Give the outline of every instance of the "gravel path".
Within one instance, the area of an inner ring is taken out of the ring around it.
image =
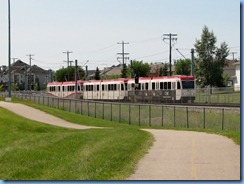
[[[155,138],[154,144],[147,154],[139,161],[135,173],[130,176],[127,180],[240,180],[240,146],[236,145],[233,141],[223,136],[198,132],[182,131],[158,130],[148,129],[144,130],[152,133]],[[0,102],[0,106],[9,110],[26,118],[37,121],[49,124],[68,128],[81,129],[95,128],[97,127],[92,127],[73,124],[36,109],[20,104],[5,102]]]

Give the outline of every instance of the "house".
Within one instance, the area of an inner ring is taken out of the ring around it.
[[[240,86],[241,88],[240,83],[240,79],[241,81],[240,76],[240,62],[236,62],[232,65],[235,66],[235,73],[234,88],[235,91],[240,91]]]
[[[14,85],[17,91],[18,90],[34,90],[35,86],[36,85],[37,85],[39,90],[44,90],[47,83],[51,81],[52,81],[53,72],[50,70],[44,70],[41,68],[35,65],[31,66],[27,64],[20,60],[15,61],[11,66],[11,81]],[[8,88],[9,74],[8,75],[9,70],[6,66],[2,66],[0,76],[1,76],[0,80],[0,84],[1,84],[5,85],[5,88]]]
[[[235,82],[236,84],[236,66],[235,64],[239,61],[235,60],[227,60],[227,63],[228,65],[224,67],[224,69],[223,74],[228,76],[229,78],[227,85],[228,86],[233,86],[234,84]]]

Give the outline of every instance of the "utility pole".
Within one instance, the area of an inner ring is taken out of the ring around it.
[[[231,52],[231,53],[233,56],[233,62],[234,60],[234,55],[238,52]]]
[[[67,54],[67,61],[63,61],[68,63],[67,64],[68,67],[72,65],[70,64],[74,61],[70,61],[69,58],[69,54],[74,53],[71,51],[66,51],[68,52],[64,52],[62,53]]]
[[[29,82],[28,80],[29,86],[29,90],[31,90],[31,78],[32,80],[31,75],[31,66],[32,68],[31,63],[31,62],[33,58],[31,57],[35,55],[32,54],[28,54],[30,55],[25,55],[29,57],[30,68],[29,71],[29,78],[28,76]]]
[[[193,60],[195,60],[194,53],[194,49],[191,49],[192,58],[191,69],[191,75],[194,76],[194,65],[195,61]]]
[[[9,77],[8,86],[9,99],[7,100],[11,101],[11,19],[10,8],[11,10],[10,5],[10,0],[8,0],[8,61],[9,69],[8,73]]]
[[[116,58],[118,59],[122,59],[123,67],[125,63],[126,58],[127,59],[129,59],[129,57],[125,57],[125,55],[129,55],[129,53],[125,53],[124,50],[124,46],[125,44],[130,44],[128,43],[129,42],[125,43],[123,40],[122,43],[116,43],[118,44],[122,44],[122,53],[116,53],[123,56],[121,57]]]
[[[170,68],[170,77],[172,74],[172,63],[171,65],[172,61],[172,53],[171,55],[172,51],[172,41],[177,41],[177,38],[174,38],[178,35],[177,34],[173,34],[172,33],[168,34],[163,34],[163,37],[164,35],[163,42],[165,40],[169,40],[169,48],[170,52],[169,56]]]
[[[77,67],[77,62],[79,61],[75,60],[75,99],[77,99],[77,86],[78,88],[77,81],[77,70],[78,72]]]

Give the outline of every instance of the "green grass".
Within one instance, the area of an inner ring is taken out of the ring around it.
[[[113,128],[79,130],[65,129],[31,121],[16,115],[0,107],[0,178],[3,180],[122,180],[127,178],[133,171],[137,162],[144,155],[151,145],[153,140],[152,136],[148,133],[135,128],[126,126],[113,124]],[[59,111],[60,114],[67,119],[71,118],[78,123],[87,122],[93,119],[92,125],[104,125],[105,121],[100,124],[100,120]]]
[[[236,144],[240,145],[240,113],[232,111],[225,112],[224,130],[221,130],[221,111],[206,110],[206,119],[205,128],[203,128],[203,119],[202,110],[197,110],[189,108],[189,124],[189,128],[186,128],[186,114],[185,109],[180,108],[176,108],[176,118],[174,124],[173,117],[173,107],[164,108],[163,112],[164,116],[162,123],[162,111],[161,107],[152,107],[151,112],[153,117],[151,123],[152,128],[163,129],[181,130],[192,131],[197,131],[217,134],[225,136],[233,140]],[[65,111],[61,111],[57,108],[53,108],[38,104],[28,101],[13,99],[14,101],[23,103],[46,112],[67,120],[71,122],[85,125],[102,126],[112,127],[116,126],[126,126],[126,122],[128,125],[129,119],[129,110],[127,105],[122,104],[121,109],[122,116],[121,120],[124,124],[121,123],[101,120],[97,121],[97,119],[91,117],[76,115],[78,114],[70,113]],[[140,120],[140,128],[148,128],[149,121],[148,114],[148,106],[145,107],[141,107]],[[131,106],[131,125],[128,127],[138,127],[139,123],[138,116],[138,108]],[[116,119],[115,116],[118,116],[118,107],[113,107],[112,111],[113,115],[112,119],[118,122],[118,117]],[[111,112],[110,105],[105,105],[105,112],[106,110],[105,117],[108,121],[112,118],[106,116]],[[90,105],[90,112],[93,109]],[[83,121],[79,121],[81,116]],[[94,115],[93,111],[90,115]],[[97,110],[99,107],[97,105]]]
[[[196,97],[195,102],[198,103],[207,103],[205,102],[214,103],[227,103],[240,104],[240,92],[225,92],[213,93],[209,95],[209,93],[207,92],[202,92],[198,91],[196,94]]]
[[[139,130],[139,128],[148,128],[148,126],[142,124],[141,127],[138,127],[137,124],[131,125],[103,120],[68,112],[27,101],[12,99],[15,102],[20,102],[77,124],[104,127],[106,128],[101,129],[75,130],[62,128],[31,121],[16,115],[0,107],[0,178],[4,180],[125,180],[134,170],[136,164],[139,160],[147,151],[152,144],[153,138],[151,134]],[[236,144],[240,145],[240,131],[224,131],[196,128],[191,128],[161,127],[157,126],[156,129],[166,129],[194,131],[212,133],[226,136],[232,139]],[[156,113],[155,108],[152,113]],[[176,124],[179,120],[180,119],[176,119]],[[141,113],[144,114],[142,109]]]

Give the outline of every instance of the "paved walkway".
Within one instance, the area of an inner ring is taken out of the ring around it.
[[[154,144],[147,154],[139,161],[135,173],[130,176],[127,180],[240,180],[240,146],[235,145],[233,141],[225,137],[212,134],[203,133],[186,131],[156,130],[144,130],[152,133],[155,138]],[[55,117],[43,112],[21,104],[4,102],[0,102],[0,106],[29,119],[58,126],[69,128],[81,129],[94,128],[86,126],[76,125]]]
[[[0,101],[0,106],[9,110],[28,119],[44,123],[48,124],[62,127],[67,128],[77,129],[81,129],[98,128],[96,127],[92,127],[75,124],[68,122],[64,120],[48,114],[44,112],[30,107],[22,104],[12,103]]]

